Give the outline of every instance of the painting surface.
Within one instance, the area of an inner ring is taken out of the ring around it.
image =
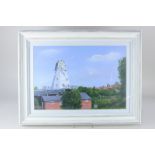
[[[33,73],[34,81],[33,79],[34,89],[34,108],[37,109],[49,110],[62,109],[62,110],[69,109],[89,109],[87,110],[96,109],[122,109],[126,108],[126,46],[35,46],[33,49]]]

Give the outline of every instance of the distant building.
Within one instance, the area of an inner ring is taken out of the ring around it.
[[[98,87],[98,89],[102,89],[106,90],[113,89],[119,89],[121,85],[117,82],[116,83],[111,85],[109,84],[108,84],[105,86]]]

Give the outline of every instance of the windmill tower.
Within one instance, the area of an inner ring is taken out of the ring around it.
[[[60,60],[56,63],[55,68],[55,74],[54,76],[52,85],[52,89],[65,89],[70,87],[70,82],[69,82],[67,70],[66,65],[63,60]]]

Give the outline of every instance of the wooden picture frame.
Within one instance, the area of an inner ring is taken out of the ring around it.
[[[19,109],[19,123],[22,125],[91,125],[124,124],[137,124],[141,123],[141,111],[142,89],[142,59],[141,36],[141,32],[114,32],[92,31],[73,31],[69,31],[63,29],[59,31],[25,31],[19,32],[19,39],[18,62],[18,87]],[[73,45],[81,46],[88,45],[94,45],[98,46],[103,45],[122,45],[127,47],[126,56],[127,60],[126,69],[126,108],[124,109],[82,110],[35,110],[33,105],[34,101],[33,94],[33,47],[42,45],[46,46],[51,45]]]

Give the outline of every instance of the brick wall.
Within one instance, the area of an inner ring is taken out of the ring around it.
[[[44,102],[44,109],[61,109],[61,102],[56,102],[52,103],[48,102]]]
[[[61,102],[56,102],[52,103],[48,102],[44,102],[44,109],[61,109]],[[81,105],[81,109],[91,109],[92,108],[92,104],[91,100],[82,100]]]
[[[91,100],[82,100],[82,104],[81,109],[91,109],[92,108],[92,104]]]

